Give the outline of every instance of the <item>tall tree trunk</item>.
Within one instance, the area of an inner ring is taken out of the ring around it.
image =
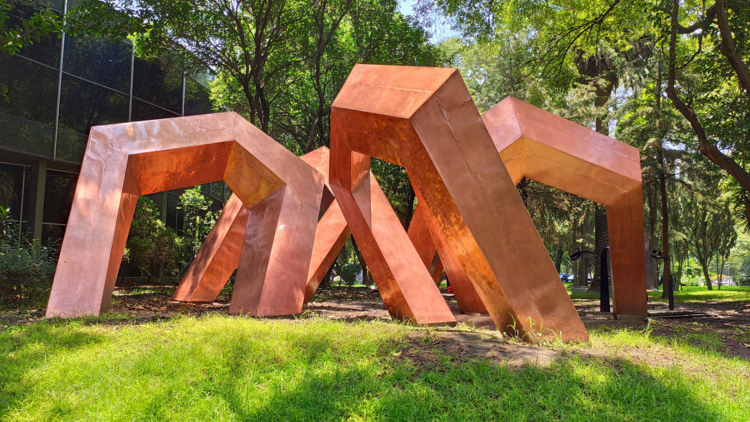
[[[597,204],[595,204],[595,252],[599,258],[609,243],[607,219],[605,206]],[[601,269],[600,260],[596,260],[594,263],[594,276],[588,292],[595,293],[599,291],[601,283]]]
[[[656,249],[656,238],[655,234],[656,216],[656,204],[655,191],[650,191],[647,196],[649,205],[649,243],[652,250]],[[650,280],[650,285],[646,286],[650,289],[656,289],[658,286],[658,268],[657,261],[649,255],[647,259],[651,259],[651,273],[646,275]]]
[[[700,257],[698,257],[699,263],[701,266],[704,276],[708,290],[712,292],[713,288],[709,273],[709,267],[708,258]]]
[[[556,254],[555,263],[555,267],[559,275],[560,272],[561,274],[561,266],[564,252],[562,247],[558,247]]]
[[[571,248],[574,253],[577,249],[578,244],[577,242],[578,224],[577,226],[578,217],[576,214],[573,219],[572,228],[572,239]],[[579,261],[572,261],[572,274],[574,279],[573,284],[574,286],[578,286],[579,278],[578,268],[579,266]]]
[[[657,146],[657,159],[659,167],[659,179],[661,202],[662,224],[662,240],[663,272],[663,289],[662,298],[668,298],[669,281],[671,273],[671,269],[669,219],[668,199],[666,185],[666,169],[665,162],[661,145]]]

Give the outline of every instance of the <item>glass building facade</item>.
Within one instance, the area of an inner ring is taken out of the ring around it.
[[[196,77],[162,65],[157,61],[148,61],[135,58],[132,45],[86,35],[73,36],[65,34],[52,36],[26,47],[11,57],[0,57],[0,88],[7,89],[7,99],[0,98],[0,206],[10,209],[11,215],[22,222],[23,227],[44,243],[62,238],[90,128],[99,125],[211,113],[212,109],[205,77]],[[160,195],[156,198],[169,225],[178,228],[180,221],[174,195]],[[52,8],[63,12],[65,5],[62,0],[52,1]],[[208,194],[216,190],[207,186]]]

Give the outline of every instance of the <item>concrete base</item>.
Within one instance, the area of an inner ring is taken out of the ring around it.
[[[574,294],[584,293],[588,291],[589,287],[588,286],[584,286],[582,287],[573,287],[571,288],[571,292]]]

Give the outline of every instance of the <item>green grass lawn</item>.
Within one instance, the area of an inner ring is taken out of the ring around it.
[[[462,359],[445,352],[429,335],[415,343],[413,335],[441,332],[390,323],[344,323],[317,319],[294,321],[269,321],[213,315],[137,325],[103,319],[41,322],[23,326],[12,326],[0,332],[0,417],[7,420],[269,420],[462,420],[681,421],[750,420],[750,363],[721,354],[721,338],[688,332],[669,340],[652,336],[651,329],[625,330],[603,329],[591,332],[591,343],[580,345],[551,344],[561,355],[548,367],[529,365],[515,368],[481,359]],[[435,358],[422,363],[403,358],[402,351],[416,349],[416,355],[429,352]],[[640,356],[656,357],[658,364],[641,362]]]
[[[750,301],[750,287],[740,286],[736,287],[730,286],[723,286],[719,291],[715,285],[713,290],[709,291],[706,286],[683,286],[681,290],[674,293],[675,303],[703,302],[710,301]],[[598,299],[598,294],[585,293],[571,294],[572,283],[566,283],[566,288],[573,299]],[[649,301],[654,302],[666,302],[667,299],[661,299],[662,290],[648,292]]]

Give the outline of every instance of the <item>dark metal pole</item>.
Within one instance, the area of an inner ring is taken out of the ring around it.
[[[608,260],[607,259],[609,247],[605,247],[601,252],[600,267],[601,280],[600,281],[600,312],[605,313],[610,313],[609,282]]]

